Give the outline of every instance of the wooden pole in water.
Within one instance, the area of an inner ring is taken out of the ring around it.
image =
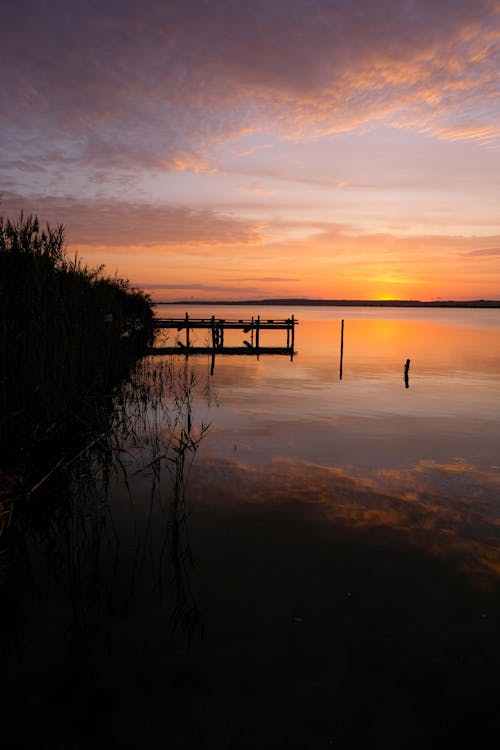
[[[259,348],[260,334],[260,314],[257,318],[256,323],[256,336],[255,340],[256,342],[256,346],[257,350]]]
[[[187,311],[185,315],[186,335],[186,348],[190,349],[189,348],[190,346],[189,333],[189,317]]]
[[[405,387],[409,389],[409,377],[410,359],[407,359],[404,368],[404,377]]]
[[[295,325],[294,316],[292,313],[291,322],[291,345],[292,351],[293,353],[294,345],[294,339]]]
[[[342,319],[341,324],[341,335],[340,356],[340,360],[339,377],[340,381],[342,379],[343,371],[343,358],[344,336],[344,319]]]
[[[215,322],[215,318],[213,315],[211,318],[211,322],[212,342],[212,347],[214,351],[216,347],[216,335]]]

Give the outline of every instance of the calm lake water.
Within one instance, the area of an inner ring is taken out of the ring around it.
[[[496,732],[500,676],[499,600],[500,548],[500,310],[440,310],[373,308],[191,308],[189,316],[278,319],[296,315],[295,356],[216,356],[214,370],[209,355],[152,357],[143,361],[132,385],[117,402],[115,426],[103,451],[96,445],[78,459],[63,488],[67,510],[30,522],[23,532],[24,542],[4,567],[4,656],[8,670],[8,747],[121,748],[193,747],[280,748],[434,747],[462,739],[474,748],[489,747]],[[262,331],[261,346],[285,346],[286,332]],[[161,305],[157,315],[183,317],[187,309]],[[345,319],[342,380],[340,376],[340,320]],[[240,346],[245,334],[232,331],[224,343]],[[190,340],[204,346],[207,333],[199,331]],[[411,359],[406,383],[403,366]]]

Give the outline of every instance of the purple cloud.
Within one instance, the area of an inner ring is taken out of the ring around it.
[[[164,206],[147,203],[133,203],[108,199],[88,200],[46,196],[37,198],[25,199],[18,195],[5,194],[0,207],[2,214],[16,219],[22,209],[25,214],[36,213],[43,222],[66,225],[69,243],[88,244],[105,244],[109,247],[131,245],[165,246],[191,243],[225,245],[255,243],[259,241],[259,231],[253,223],[229,217],[208,209],[198,210],[180,206]]]

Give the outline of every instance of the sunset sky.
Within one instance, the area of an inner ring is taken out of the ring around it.
[[[140,0],[5,0],[2,13],[2,62],[1,213],[11,217],[35,211],[42,220],[65,225],[68,250],[150,292],[155,299],[251,299],[269,297],[448,299],[500,299],[500,0]]]

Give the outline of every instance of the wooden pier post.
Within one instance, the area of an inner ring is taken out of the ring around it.
[[[341,324],[341,335],[340,356],[340,360],[339,377],[340,381],[342,379],[343,371],[343,358],[344,336],[344,319],[342,319]]]
[[[260,338],[260,314],[257,318],[256,323],[256,330],[255,328],[256,333],[255,344],[257,349],[259,348]]]
[[[294,341],[295,327],[295,323],[294,316],[292,313],[291,322],[292,320],[291,337],[291,346],[293,352],[294,346]]]

